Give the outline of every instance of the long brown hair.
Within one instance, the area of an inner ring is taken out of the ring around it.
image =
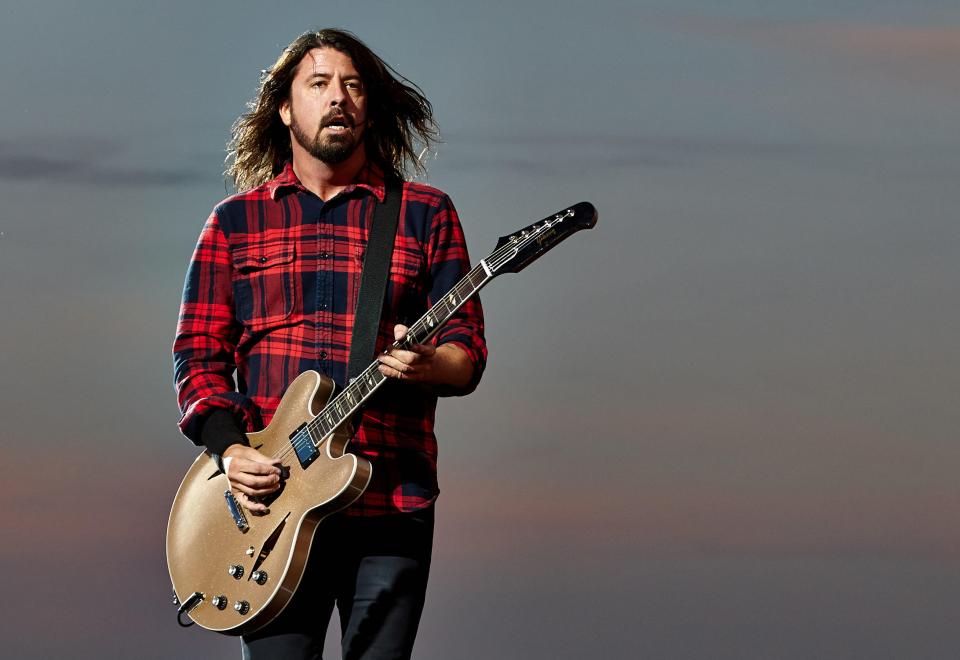
[[[285,163],[292,158],[289,128],[281,121],[278,110],[282,102],[288,99],[297,66],[306,54],[314,48],[332,48],[349,56],[361,77],[366,91],[368,120],[364,136],[367,157],[388,175],[400,177],[411,168],[418,174],[426,173],[417,150],[429,149],[439,138],[431,104],[417,86],[390,67],[353,34],[341,29],[322,29],[304,33],[286,47],[274,64],[262,73],[257,97],[247,104],[248,110],[233,124],[225,174],[232,179],[237,190],[245,190],[262,184],[281,172]]]

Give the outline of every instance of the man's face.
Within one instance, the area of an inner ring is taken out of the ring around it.
[[[293,139],[312,156],[327,164],[338,164],[348,159],[361,144],[366,121],[366,96],[363,83],[349,56],[331,48],[317,48],[308,52],[298,65],[291,87],[289,98],[282,103],[279,111],[282,121],[290,128]]]

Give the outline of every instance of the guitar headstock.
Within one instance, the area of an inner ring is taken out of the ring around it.
[[[580,202],[506,236],[500,237],[495,251],[485,261],[495,275],[504,272],[518,272],[559,243],[577,231],[594,227],[597,221],[597,212],[594,206],[588,202]]]

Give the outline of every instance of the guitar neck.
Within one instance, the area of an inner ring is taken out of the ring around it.
[[[393,344],[392,348],[406,348],[413,345],[426,343],[438,332],[463,305],[495,276],[486,262],[498,253],[494,252],[490,257],[481,261],[409,328],[406,336]],[[365,404],[387,379],[378,369],[379,361],[375,359],[337,395],[327,405],[307,426],[314,444],[318,445],[338,427],[353,416],[361,406]]]

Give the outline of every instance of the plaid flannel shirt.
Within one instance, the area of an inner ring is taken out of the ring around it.
[[[303,371],[313,369],[328,375],[340,386],[344,386],[360,275],[374,207],[385,196],[382,173],[370,165],[359,174],[358,182],[325,202],[302,186],[289,163],[281,174],[266,184],[224,200],[214,210],[204,226],[187,272],[174,347],[174,379],[182,416],[178,426],[198,446],[200,424],[205,415],[219,408],[232,411],[248,433],[268,425],[288,384]],[[352,515],[376,515],[411,511],[428,506],[438,495],[436,474],[437,446],[434,428],[436,394],[418,386],[390,380],[374,395],[363,414],[348,449],[373,461],[373,479],[365,494],[346,511]],[[449,196],[427,185],[406,182],[376,349],[380,352],[392,343],[394,323],[413,323],[469,271],[469,260],[461,226]],[[452,343],[464,350],[474,366],[472,382],[456,395],[473,391],[486,363],[483,317],[478,297],[466,303],[433,340],[437,345]]]

